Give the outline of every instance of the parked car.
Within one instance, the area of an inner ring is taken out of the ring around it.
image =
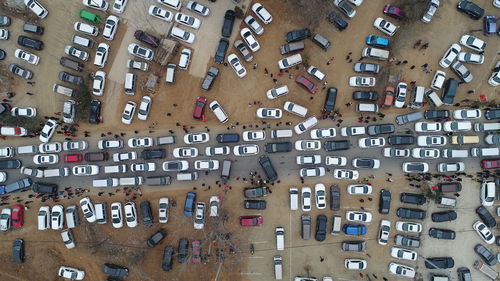
[[[374,22],[373,26],[378,29],[385,34],[389,36],[393,36],[399,27],[392,23],[380,17],[378,17]]]
[[[294,30],[287,33],[285,37],[286,42],[294,42],[303,40],[310,37],[311,36],[311,32],[310,30],[306,28],[307,29]]]
[[[484,9],[483,9],[476,4],[470,1],[465,0],[461,0],[457,5],[457,9],[461,12],[467,15],[471,18],[477,20],[481,18],[484,14]]]

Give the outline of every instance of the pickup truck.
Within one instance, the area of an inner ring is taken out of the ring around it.
[[[473,265],[474,267],[475,268],[480,271],[487,276],[493,280],[497,280],[498,276],[499,278],[499,273],[481,261],[477,260],[476,260]]]

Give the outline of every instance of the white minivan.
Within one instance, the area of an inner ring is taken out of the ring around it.
[[[214,102],[210,103],[209,107],[217,118],[221,123],[226,123],[228,120],[228,116],[217,101],[212,101]]]
[[[184,48],[181,52],[181,54],[178,65],[180,69],[187,70],[189,66],[191,55],[191,50],[186,48]]]
[[[274,263],[274,267],[275,279],[278,280],[282,280],[282,257],[280,256],[274,256],[273,259]]]
[[[298,188],[293,187],[289,189],[290,201],[290,210],[298,210],[299,199],[299,195]]]
[[[308,111],[308,109],[304,107],[289,101],[286,101],[284,105],[284,110],[288,112],[301,117],[305,117]]]
[[[81,22],[75,22],[74,27],[75,31],[77,31],[85,34],[90,35],[95,37],[99,35],[99,29],[95,26]]]
[[[277,250],[284,250],[285,246],[285,235],[284,228],[282,227],[276,227],[275,231],[276,239],[276,244]]]

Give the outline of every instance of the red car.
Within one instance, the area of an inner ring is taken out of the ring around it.
[[[12,208],[12,212],[11,216],[12,226],[15,228],[20,228],[23,226],[24,216],[24,206],[20,205],[14,205]]]
[[[392,106],[395,95],[395,88],[391,86],[387,86],[384,91],[385,95],[384,103],[382,105],[383,108],[389,108]]]
[[[240,219],[240,225],[243,226],[258,226],[262,225],[263,221],[263,220],[262,216],[242,216],[238,219]]]
[[[484,159],[483,161],[482,159],[480,164],[482,169],[493,169],[500,168],[500,159]]]
[[[204,111],[207,100],[206,98],[202,97],[198,97],[196,100],[195,107],[193,115],[193,118],[199,120],[203,118]]]
[[[77,163],[82,162],[83,158],[82,154],[76,153],[74,154],[65,154],[63,157],[63,162],[66,163]]]
[[[383,9],[383,13],[387,15],[396,19],[401,19],[405,17],[405,12],[397,7],[390,5],[386,4]]]
[[[295,80],[296,83],[302,86],[311,93],[316,93],[318,89],[318,87],[308,79],[305,77],[301,75],[298,75]]]
[[[192,248],[192,262],[196,264],[197,264],[201,263],[201,243],[199,240],[195,240],[191,242]]]

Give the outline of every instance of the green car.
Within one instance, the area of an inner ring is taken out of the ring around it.
[[[88,11],[82,9],[81,11],[80,9],[79,15],[81,18],[95,24],[99,24],[101,21],[101,20],[100,16],[92,13]]]

